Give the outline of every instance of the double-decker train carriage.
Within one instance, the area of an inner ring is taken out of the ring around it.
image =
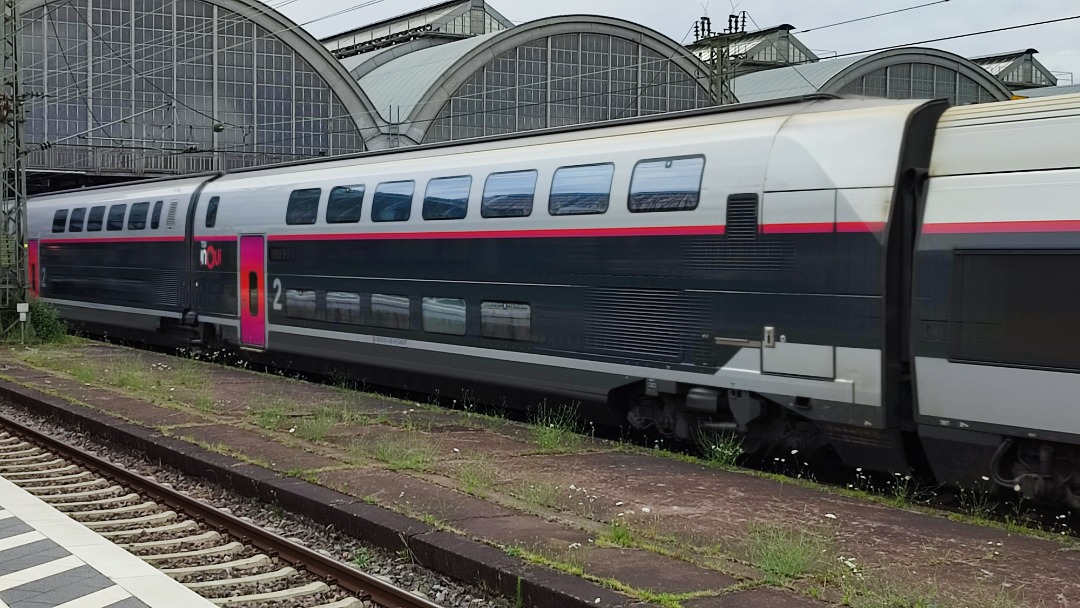
[[[968,483],[988,474],[1001,484],[1076,504],[1080,418],[1071,407],[1080,353],[1069,339],[1078,289],[1073,285],[1080,244],[1067,200],[1080,192],[1079,97],[1064,97],[947,109],[945,103],[817,97],[715,109],[257,169],[73,191],[34,198],[30,203],[31,265],[35,292],[92,332],[156,341],[179,338],[236,348],[257,360],[298,368],[334,369],[375,382],[473,389],[493,400],[503,391],[524,390],[580,403],[580,414],[604,423],[622,420],[687,439],[709,431],[735,432],[757,448],[830,446],[852,465],[902,471],[926,454],[940,479]]]

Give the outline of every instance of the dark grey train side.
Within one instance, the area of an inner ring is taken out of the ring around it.
[[[625,420],[688,439],[708,430],[744,433],[748,446],[809,448],[829,445],[854,465],[902,471],[921,458],[920,430],[937,452],[975,443],[1002,445],[1008,436],[997,426],[976,437],[929,428],[920,406],[927,385],[916,382],[916,358],[925,356],[924,323],[913,328],[912,290],[935,280],[914,268],[926,255],[917,253],[928,175],[943,104],[814,98],[739,109],[709,111],[390,153],[41,197],[31,204],[32,257],[45,278],[38,290],[74,320],[143,333],[148,339],[183,338],[241,348],[254,359],[292,367],[332,368],[359,378],[494,400],[522,391],[577,402],[588,417],[608,423]],[[169,187],[186,222],[182,241],[128,228],[97,242],[54,222],[61,211],[160,199]],[[938,475],[979,477],[1003,457],[992,454]],[[98,284],[75,280],[88,263],[103,278]]]

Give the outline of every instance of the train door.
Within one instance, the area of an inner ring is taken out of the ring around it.
[[[39,241],[35,239],[28,240],[28,272],[29,286],[31,294],[36,297],[40,296],[39,273]]]
[[[266,342],[265,235],[240,235],[239,306],[240,304],[241,346],[254,349],[265,349]]]

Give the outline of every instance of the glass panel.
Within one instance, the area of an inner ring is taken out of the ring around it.
[[[633,212],[652,212],[686,210],[691,210],[697,207],[700,195],[700,190],[705,160],[703,156],[641,161],[635,167],[631,182],[629,200],[629,209]]]
[[[56,233],[60,233],[64,232],[68,214],[68,209],[62,209],[55,212],[52,228],[52,232]]]
[[[302,225],[313,224],[317,221],[318,206],[321,195],[321,189],[317,188],[296,190],[291,193],[287,208],[286,223],[290,225]]]
[[[315,290],[308,290],[286,289],[286,316],[291,318],[304,319],[317,319],[317,298]]]
[[[466,330],[466,305],[464,300],[447,298],[424,298],[422,303],[423,319],[423,328],[425,332],[455,335],[464,335]]]
[[[564,167],[557,170],[554,175],[549,200],[549,214],[556,215],[598,214],[606,212],[609,204],[610,192],[614,169],[614,164],[602,164]]]
[[[145,229],[147,216],[149,211],[149,202],[138,203],[133,204],[128,219],[128,230],[141,230]]]
[[[249,312],[251,316],[258,316],[259,312],[258,280],[258,276],[257,272],[253,271],[249,273]]]
[[[208,204],[206,217],[205,220],[205,226],[208,228],[213,228],[216,224],[216,217],[219,205],[219,197],[215,196],[210,199]]]
[[[157,229],[160,224],[160,218],[163,206],[163,201],[157,201],[154,206],[151,222],[151,229]]]
[[[326,223],[356,223],[360,221],[362,209],[362,204],[365,193],[365,185],[333,187],[329,196],[326,217]]]
[[[481,306],[481,332],[484,337],[526,341],[531,340],[531,307],[526,304],[489,302],[483,302]]]
[[[86,212],[86,208],[78,208],[71,211],[68,230],[71,232],[81,232],[83,229],[83,223]]]
[[[326,320],[332,322],[340,323],[357,324],[361,323],[361,302],[360,295],[356,293],[335,291],[328,291],[325,299],[326,315]]]
[[[483,218],[506,217],[525,217],[531,215],[538,172],[534,170],[497,173],[489,175],[486,181],[482,201],[481,213]]]
[[[127,205],[125,204],[120,204],[110,207],[106,227],[110,231],[118,231],[123,229],[124,225],[124,218],[126,213]]]
[[[91,208],[87,222],[87,231],[101,231],[106,208],[105,206],[96,206]]]
[[[460,219],[466,217],[468,203],[472,180],[472,176],[458,176],[444,178],[432,179],[428,184],[423,204],[422,215],[424,220],[437,220]]]
[[[380,183],[377,187],[372,201],[372,221],[378,222],[395,221],[406,221],[410,218],[412,200],[416,182],[410,181]]]
[[[400,296],[376,294],[372,294],[371,298],[372,318],[372,325],[385,328],[396,329],[409,329],[409,298],[405,296]]]

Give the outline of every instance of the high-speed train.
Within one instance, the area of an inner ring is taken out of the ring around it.
[[[926,463],[941,482],[969,484],[987,476],[1000,486],[1080,508],[1080,95],[948,108],[941,101],[879,100],[813,96],[331,159],[64,192],[33,198],[29,204],[29,251],[33,292],[78,326],[117,337],[233,348],[254,360],[299,369],[332,369],[373,382],[443,391],[474,390],[489,401],[514,388],[576,403],[580,414],[599,421],[621,420],[687,439],[705,432],[736,432],[755,447],[830,447],[851,465],[897,472]]]

